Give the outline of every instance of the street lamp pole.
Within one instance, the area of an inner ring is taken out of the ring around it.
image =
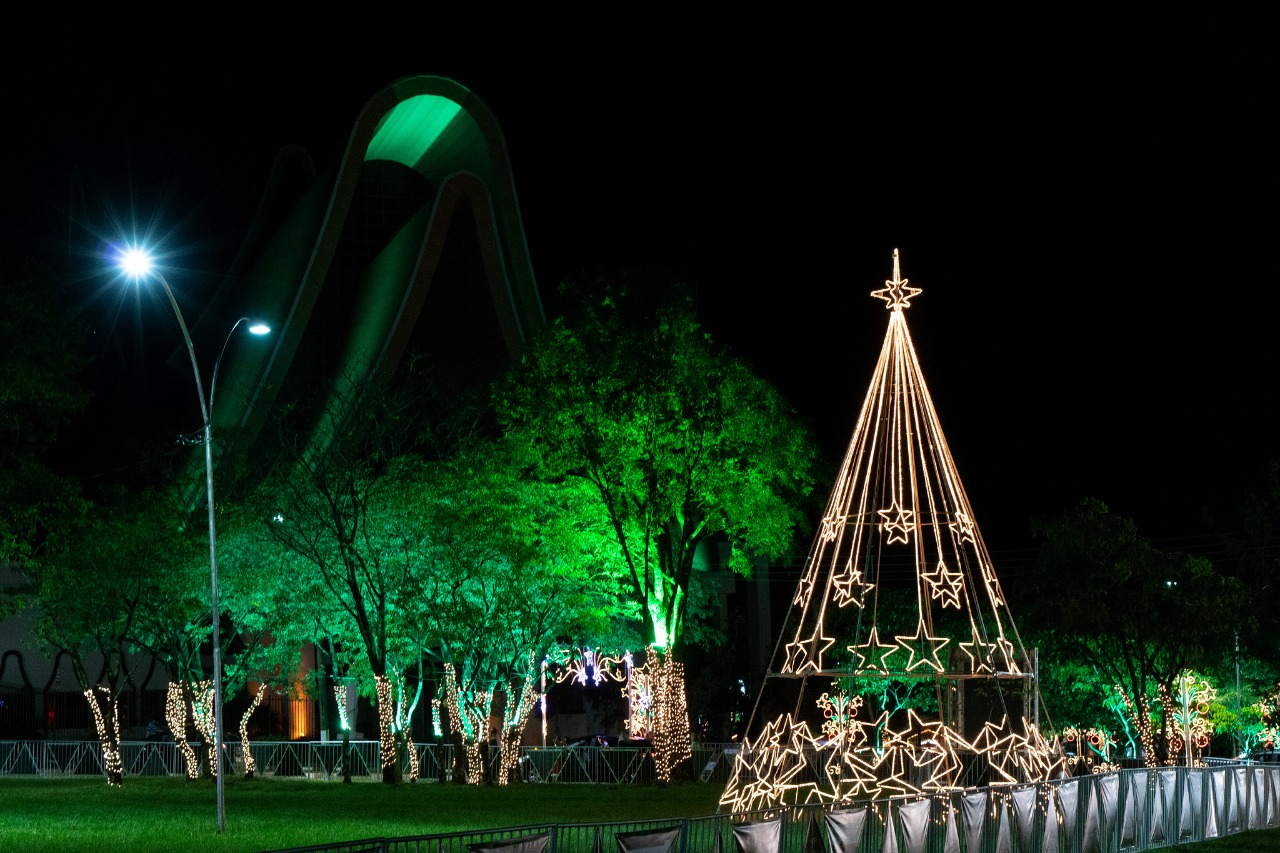
[[[134,249],[124,259],[128,273],[138,276],[153,272],[163,288],[179,325],[190,359],[200,405],[203,425],[202,436],[204,447],[207,501],[212,630],[214,721],[214,753],[212,771],[215,777],[217,812],[217,832],[225,831],[224,769],[222,728],[223,723],[222,665],[220,639],[220,611],[216,551],[216,537],[211,428],[211,414],[218,370],[224,353],[236,329],[250,318],[242,317],[231,328],[216,360],[207,401],[192,339],[174,294],[163,274],[150,268],[149,262],[143,254]],[[258,324],[249,328],[255,334],[264,334],[270,331],[265,325]]]

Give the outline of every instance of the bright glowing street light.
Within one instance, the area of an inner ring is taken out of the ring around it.
[[[211,447],[211,415],[219,366],[228,345],[237,328],[244,323],[249,323],[248,331],[256,335],[264,335],[270,332],[270,326],[243,316],[233,324],[216,358],[207,401],[192,340],[176,299],[166,279],[154,266],[151,257],[144,249],[132,247],[120,253],[119,268],[129,277],[137,280],[153,276],[160,282],[170,302],[182,333],[190,358],[202,415],[207,494],[210,567],[213,665],[214,675],[214,750],[213,769],[216,785],[217,815],[217,832],[225,831],[223,738],[222,666],[220,644],[220,624],[219,587],[217,571],[213,471]]]

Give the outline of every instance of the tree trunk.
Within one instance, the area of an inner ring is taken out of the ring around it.
[[[249,707],[243,715],[239,727],[240,738],[244,768],[244,779],[249,780],[255,779],[256,762],[251,752],[251,746],[247,731],[249,721],[252,714],[261,703],[265,693],[265,686],[260,685]]]
[[[199,775],[199,758],[187,738],[188,702],[189,691],[184,682],[170,681],[166,703],[166,723],[183,758],[188,780],[196,780]]]
[[[89,703],[94,719],[99,741],[103,751],[103,768],[109,786],[118,787],[122,785],[123,773],[120,742],[118,715],[118,705],[115,697],[109,689],[100,687],[85,690],[84,694]]]
[[[659,782],[667,783],[672,780],[681,764],[691,757],[691,743],[683,665],[674,659],[673,652],[662,654],[649,649],[643,669],[648,678],[653,710],[653,724],[649,736],[655,747],[655,770]]]
[[[400,782],[399,740],[394,730],[394,698],[390,681],[386,675],[375,675],[380,735],[380,752],[382,771],[382,781],[386,784],[394,784]]]

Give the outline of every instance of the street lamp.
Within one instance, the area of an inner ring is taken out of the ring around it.
[[[233,324],[215,362],[207,402],[192,339],[173,292],[164,276],[154,268],[149,254],[140,248],[130,248],[120,255],[120,267],[125,274],[136,280],[153,275],[161,284],[169,300],[182,333],[190,358],[202,415],[207,494],[210,573],[214,686],[214,765],[212,769],[215,777],[217,808],[217,832],[225,831],[224,779],[222,755],[222,732],[223,718],[219,591],[217,570],[213,470],[211,447],[211,413],[220,362],[232,337],[241,324],[249,323],[248,330],[254,335],[264,335],[270,332],[270,326],[243,316]]]

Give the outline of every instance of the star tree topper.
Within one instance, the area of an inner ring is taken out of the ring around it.
[[[897,311],[910,306],[910,300],[922,292],[922,288],[908,287],[908,279],[903,279],[900,274],[899,251],[895,248],[893,254],[894,267],[892,280],[885,280],[886,287],[871,292],[871,296],[882,299],[886,302],[886,309]]]

